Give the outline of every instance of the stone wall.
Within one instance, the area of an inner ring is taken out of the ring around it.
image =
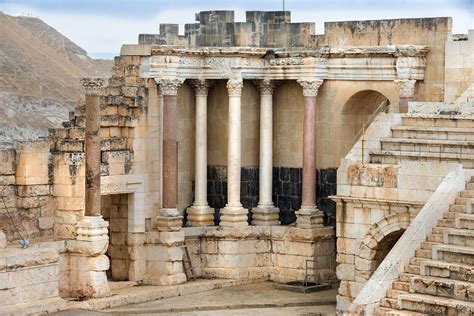
[[[315,30],[315,23],[291,23],[291,11],[246,11],[246,22],[234,22],[234,11],[202,11],[196,14],[196,20],[199,23],[185,24],[185,36],[178,35],[179,26],[175,24],[160,24],[160,34],[139,34],[139,44],[181,45],[200,46],[221,46],[225,47],[234,46],[267,47],[290,47],[294,46],[299,47],[306,46],[313,41]]]
[[[441,17],[439,18],[414,18],[402,19],[382,20],[326,22],[324,36],[318,39],[317,45],[328,45],[332,47],[339,47],[365,45],[382,46],[386,45],[409,44],[430,45],[430,50],[425,61],[431,66],[427,68],[424,81],[417,83],[414,100],[427,101],[443,101],[444,97],[445,61],[445,42],[451,39],[452,19],[447,17]]]
[[[474,30],[470,30],[467,39],[454,41],[449,39],[446,43],[445,79],[445,102],[451,102],[465,91],[468,86],[474,82],[474,73],[473,69],[474,61]]]
[[[45,238],[53,236],[54,212],[54,203],[50,191],[50,145],[49,141],[38,141],[36,142],[21,142],[15,143],[15,148],[5,149],[0,149],[0,196],[3,196],[4,203],[0,200],[0,229],[4,231],[8,241],[18,240],[22,238],[29,239]]]
[[[315,274],[321,282],[337,283],[335,276],[335,253],[334,230],[330,227],[314,229],[301,229],[294,227],[283,226],[261,227],[253,226],[238,229],[231,229],[203,228],[199,234],[200,238],[187,239],[187,243],[191,251],[192,262],[202,277],[213,278],[234,278],[238,279],[251,278],[269,279],[278,282],[300,281],[304,279],[306,263],[309,259],[310,273]],[[311,267],[316,268],[315,272]]]

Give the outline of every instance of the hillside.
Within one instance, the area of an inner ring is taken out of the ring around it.
[[[50,26],[39,19],[26,17],[12,17],[0,12],[0,143],[5,143],[5,138],[20,140],[34,139],[38,136],[46,135],[48,128],[58,126],[58,122],[67,119],[68,113],[73,107],[78,98],[82,97],[83,91],[78,79],[84,76],[95,76],[108,77],[113,63],[111,60],[95,60],[87,56],[84,50]]]

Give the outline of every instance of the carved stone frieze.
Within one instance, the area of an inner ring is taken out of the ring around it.
[[[323,80],[317,79],[313,80],[297,80],[297,81],[303,88],[303,94],[305,97],[308,96],[313,96],[313,97],[317,96],[319,87],[323,84]]]
[[[241,96],[243,85],[243,80],[241,79],[229,79],[227,82],[227,87],[229,95],[230,96]]]
[[[296,65],[300,65],[304,64],[303,58],[299,57],[292,57],[288,58],[279,58],[271,59],[269,60],[269,64],[273,66],[279,66]]]

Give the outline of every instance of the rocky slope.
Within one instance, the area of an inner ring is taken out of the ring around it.
[[[83,93],[78,78],[85,76],[95,76],[108,77],[113,63],[111,60],[95,60],[87,56],[85,51],[53,28],[37,18],[9,16],[0,12],[0,144],[7,144],[12,140],[30,140],[47,134],[47,128],[57,127],[61,121],[66,120],[69,112]]]

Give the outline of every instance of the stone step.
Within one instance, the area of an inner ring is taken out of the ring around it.
[[[430,234],[429,236],[428,234],[427,241],[431,242],[442,243],[444,242],[443,235],[439,234]]]
[[[421,154],[428,153],[448,153],[461,155],[465,154],[474,155],[474,142],[470,141],[443,140],[423,139],[417,139],[397,138],[394,137],[390,138],[380,138],[382,151],[392,151],[413,152],[417,152]]]
[[[402,309],[434,315],[465,315],[467,316],[474,312],[474,303],[450,298],[420,294],[413,294],[399,294],[398,301],[399,305]]]
[[[409,264],[412,265],[419,265],[421,261],[426,260],[426,258],[424,258],[412,257],[410,260]]]
[[[474,155],[446,153],[413,152],[402,151],[376,150],[369,152],[370,158],[370,163],[385,164],[398,164],[402,160],[407,161],[405,160],[411,161],[415,160],[424,161],[438,161],[455,162],[462,163],[464,167],[470,169],[474,168]]]
[[[449,207],[449,212],[458,213],[466,213],[466,205],[462,205],[452,204]]]
[[[407,126],[399,125],[391,128],[393,137],[400,138],[407,138],[428,139],[451,140],[470,140],[474,139],[474,131],[472,128],[440,127],[418,126]]]
[[[460,229],[474,229],[474,214],[466,214],[458,213],[455,218],[454,226],[453,227]]]
[[[445,231],[446,227],[434,227],[432,231],[432,234],[441,235],[441,237],[444,233],[444,229]]]
[[[466,188],[468,190],[474,190],[474,183],[470,182],[471,183],[467,183]]]
[[[395,310],[391,309],[393,310],[388,311],[385,315],[390,316],[426,316],[426,314],[424,313],[419,313],[411,311]]]
[[[406,291],[402,291],[391,289],[390,288],[387,292],[387,297],[390,298],[397,299],[400,293],[401,294],[407,293]]]
[[[467,203],[471,201],[471,199],[467,197],[456,197],[455,200],[455,204],[458,205],[467,205]]]
[[[443,228],[450,228],[454,227],[455,223],[456,222],[452,219],[442,219],[438,221],[438,226]]]
[[[428,276],[446,278],[463,281],[470,282],[474,282],[474,266],[466,264],[458,263],[447,262],[436,260],[426,260],[420,263],[420,275],[424,276]]]
[[[431,250],[419,249],[415,251],[415,256],[419,258],[426,258],[431,259],[432,257],[432,252]]]
[[[404,272],[403,272],[400,274],[399,281],[404,282],[410,282],[411,277],[415,276],[416,274]],[[419,275],[419,272],[418,274]]]
[[[437,244],[439,243],[435,243],[427,241],[423,241],[420,248],[424,250],[431,250],[433,245]]]
[[[380,301],[380,306],[383,307],[395,309],[399,309],[400,307],[398,303],[398,299],[384,298]]]
[[[460,197],[470,198],[474,198],[474,190],[464,190],[460,192]]]
[[[409,265],[405,266],[404,272],[412,274],[416,274],[415,275],[420,273],[420,266],[408,264]]]
[[[444,232],[443,236],[443,240],[445,244],[452,244],[457,245],[474,247],[474,232],[473,230],[465,229],[457,229],[453,228],[451,229],[446,229]]]
[[[395,290],[407,292],[409,291],[409,282],[395,281],[394,283],[393,281],[392,288]]]
[[[445,297],[472,302],[474,301],[474,283],[467,282],[456,280],[451,280],[447,278],[434,277],[420,276],[416,276],[411,279],[410,284],[410,292],[415,293],[431,295],[436,296]],[[396,293],[397,298],[399,293]]]
[[[456,214],[460,214],[458,213],[452,212],[448,212],[444,214],[443,217],[445,219],[449,219],[454,220],[456,218]]]
[[[405,114],[402,118],[402,122],[403,126],[414,126],[443,127],[466,128],[472,128],[474,125],[473,120],[469,118],[454,117],[438,115],[435,117],[427,117],[429,116],[421,117],[410,117]]]
[[[443,260],[448,262],[461,263],[469,264],[474,265],[474,247],[461,246],[448,244],[440,244],[433,246],[432,254],[432,260]]]

